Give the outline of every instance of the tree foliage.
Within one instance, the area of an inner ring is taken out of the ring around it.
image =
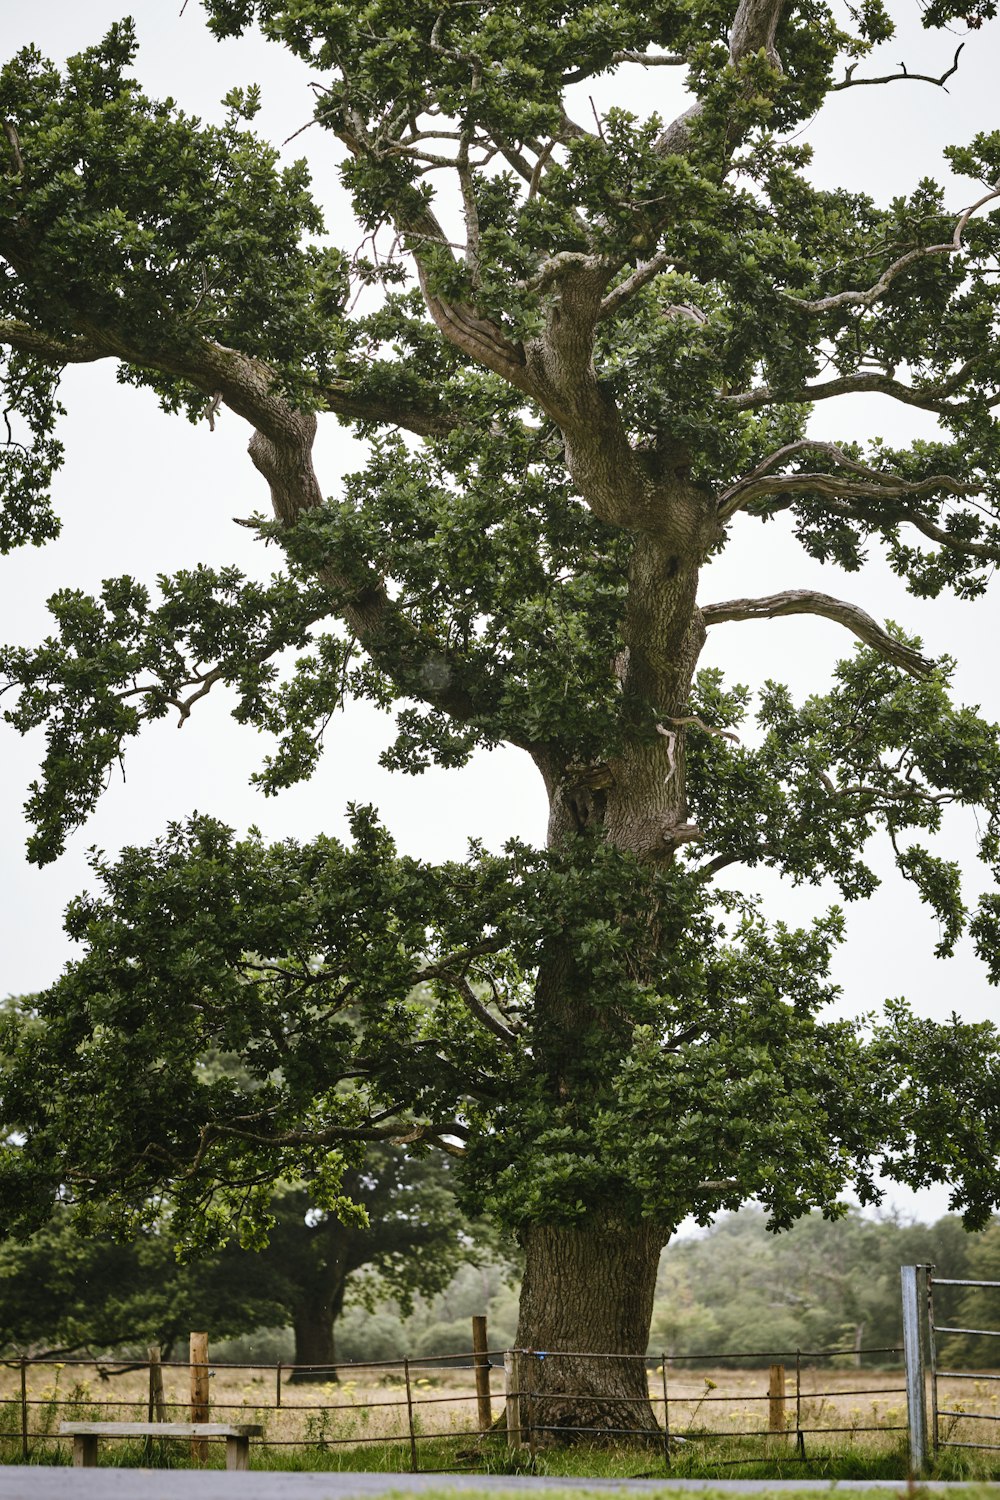
[[[1000,1334],[1000,1226],[995,1221],[970,1249],[967,1265],[962,1275],[969,1280],[982,1282],[988,1285],[967,1287],[959,1295],[957,1307],[951,1317],[942,1317],[941,1289],[934,1288],[935,1323],[979,1331],[945,1336],[939,1340],[938,1365],[949,1369],[986,1368],[1000,1364],[1000,1354],[994,1335]],[[938,1266],[938,1274],[951,1275],[951,1271]]]

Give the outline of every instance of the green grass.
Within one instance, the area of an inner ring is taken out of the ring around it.
[[[903,1445],[877,1450],[858,1444],[813,1444],[807,1451],[807,1462],[796,1458],[791,1443],[787,1453],[760,1455],[760,1446],[735,1438],[686,1445],[684,1452],[673,1454],[668,1471],[662,1453],[652,1448],[585,1445],[540,1450],[533,1457],[527,1449],[511,1450],[501,1438],[478,1443],[469,1440],[437,1438],[418,1442],[418,1466],[423,1473],[435,1471],[502,1474],[530,1473],[569,1480],[646,1478],[662,1480],[666,1490],[673,1479],[868,1480],[896,1480],[905,1490],[908,1460]],[[252,1468],[259,1470],[382,1472],[403,1475],[410,1471],[411,1457],[408,1442],[328,1447],[310,1446],[274,1447],[252,1444]],[[148,1450],[143,1441],[106,1441],[99,1450],[101,1466],[183,1468],[192,1466],[187,1442],[156,1440]],[[1000,1480],[997,1455],[969,1450],[943,1450],[932,1478],[973,1481],[983,1484]],[[37,1437],[31,1444],[30,1463],[65,1466],[72,1460],[69,1442]],[[0,1463],[23,1463],[19,1441],[9,1434],[0,1440]],[[224,1445],[210,1444],[208,1468],[224,1468]]]
[[[908,1469],[906,1446],[897,1434],[887,1434],[877,1442],[868,1433],[855,1439],[807,1437],[805,1460],[797,1453],[793,1438],[775,1445],[735,1434],[712,1440],[689,1432],[687,1441],[673,1450],[668,1467],[661,1447],[578,1444],[565,1448],[511,1449],[502,1435],[485,1439],[458,1436],[424,1437],[416,1442],[419,1471],[483,1473],[496,1475],[526,1473],[565,1479],[661,1479],[667,1487],[672,1479],[893,1480],[905,1486]],[[403,1475],[411,1470],[411,1452],[407,1440],[327,1445],[307,1441],[290,1447],[253,1442],[251,1464],[257,1470],[382,1472]],[[193,1466],[187,1441],[114,1440],[102,1443],[98,1453],[101,1466],[183,1468]],[[64,1466],[71,1462],[71,1443],[53,1437],[60,1415],[100,1418],[101,1410],[87,1411],[83,1401],[70,1413],[61,1405],[34,1409],[41,1434],[31,1438],[29,1463]],[[1000,1481],[1000,1454],[968,1449],[942,1449],[934,1467],[933,1478],[987,1483]],[[9,1406],[0,1419],[0,1464],[23,1463],[20,1432]],[[208,1468],[224,1468],[224,1444],[210,1443]]]

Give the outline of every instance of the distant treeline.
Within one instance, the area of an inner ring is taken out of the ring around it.
[[[650,1349],[675,1355],[764,1350],[878,1349],[901,1344],[900,1265],[932,1263],[942,1278],[1000,1280],[1000,1222],[979,1234],[967,1234],[958,1216],[945,1216],[933,1224],[908,1223],[896,1218],[869,1218],[855,1211],[831,1222],[814,1213],[780,1235],[767,1232],[763,1213],[749,1208],[717,1222],[707,1233],[671,1243],[661,1261]],[[935,1299],[936,1323],[1000,1329],[1000,1292],[939,1289]],[[977,1368],[1000,1364],[1000,1339],[943,1337],[940,1352],[948,1362]],[[887,1362],[892,1356],[872,1355],[865,1362]]]
[[[861,1216],[856,1210],[833,1222],[813,1214],[778,1236],[766,1231],[764,1214],[750,1207],[693,1236],[673,1240],[661,1259],[649,1348],[652,1355],[743,1355],[776,1351],[843,1349],[842,1362],[893,1363],[891,1354],[860,1355],[857,1351],[889,1349],[901,1343],[899,1265],[931,1262],[942,1277],[1000,1281],[1000,1221],[978,1235],[967,1234],[957,1216],[945,1216],[932,1225]],[[215,1359],[291,1360],[309,1339],[292,1327],[291,1308],[309,1304],[309,1281],[329,1274],[328,1247],[316,1219],[285,1212],[270,1252],[260,1255],[231,1246],[218,1258],[179,1266],[169,1245],[147,1236],[132,1247],[79,1241],[51,1233],[32,1247],[0,1245],[0,1350],[22,1352],[60,1345],[111,1353],[112,1344],[141,1350],[146,1341],[169,1343],[180,1358],[187,1328],[208,1327]],[[487,1311],[491,1348],[502,1349],[515,1343],[518,1265],[491,1246],[464,1250],[465,1262],[437,1293],[411,1242],[412,1268],[408,1276],[403,1244],[384,1266],[373,1256],[349,1276],[330,1351],[341,1361],[464,1352],[470,1346],[470,1318]],[[941,1290],[935,1303],[938,1323],[1000,1330],[1000,1291]],[[1000,1339],[952,1336],[941,1340],[941,1360],[950,1367],[1000,1367]],[[443,1269],[442,1240],[427,1234],[428,1249]],[[423,1208],[431,1219],[440,1206],[421,1184]],[[409,1315],[394,1296],[402,1285],[409,1291]],[[309,1224],[309,1256],[297,1248]]]
[[[948,1215],[929,1225],[888,1217],[874,1219],[853,1211],[833,1222],[813,1214],[778,1236],[767,1232],[763,1213],[750,1207],[693,1236],[676,1239],[665,1250],[660,1265],[649,1349],[652,1355],[748,1353],[753,1351],[847,1349],[840,1363],[854,1363],[854,1351],[901,1345],[900,1264],[935,1264],[940,1277],[1000,1280],[1000,1222],[980,1234],[967,1234],[958,1216]],[[464,1266],[442,1294],[418,1302],[411,1319],[401,1321],[391,1304],[383,1303],[370,1312],[349,1303],[338,1326],[338,1354],[345,1359],[401,1357],[405,1353],[461,1352],[469,1347],[469,1317],[486,1309],[494,1349],[511,1345],[516,1335],[516,1266]],[[940,1292],[936,1300],[936,1321],[1000,1330],[1000,1292]],[[1000,1367],[1000,1338],[941,1339],[941,1357],[956,1365],[975,1368]],[[863,1363],[893,1363],[892,1355],[871,1355]]]

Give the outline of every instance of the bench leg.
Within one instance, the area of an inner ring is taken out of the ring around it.
[[[93,1467],[97,1465],[97,1451],[98,1439],[96,1434],[74,1435],[73,1446],[73,1467]]]
[[[226,1470],[249,1470],[249,1438],[245,1436],[231,1436],[226,1438]]]

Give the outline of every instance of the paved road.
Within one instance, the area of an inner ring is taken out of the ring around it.
[[[894,1495],[906,1494],[901,1481],[841,1481],[835,1485],[815,1480],[692,1480],[658,1481],[577,1480],[513,1476],[376,1474],[275,1472],[226,1473],[222,1471],[94,1469],[76,1470],[66,1467],[0,1466],[0,1500],[347,1500],[377,1496],[408,1496],[427,1490],[450,1490],[459,1500],[463,1491],[492,1492],[498,1496],[564,1491],[631,1496],[694,1490],[750,1495],[778,1491],[830,1493],[834,1491],[885,1490]],[[950,1483],[928,1486],[934,1491],[962,1491],[970,1486]],[[991,1486],[1000,1500],[1000,1486]]]

